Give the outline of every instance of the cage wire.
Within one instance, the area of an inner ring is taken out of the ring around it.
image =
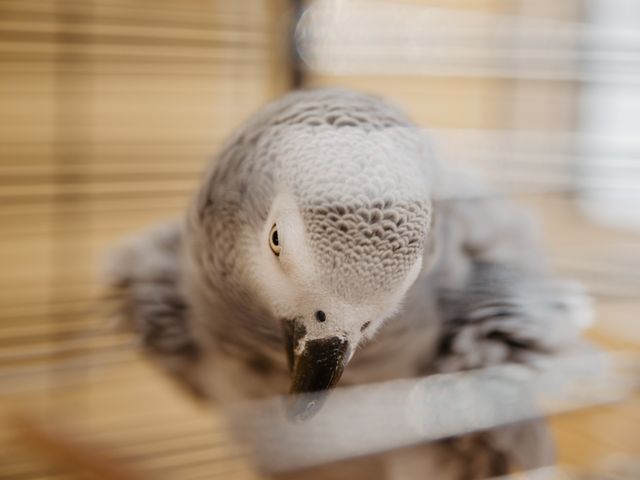
[[[535,415],[565,415],[577,422],[559,420],[554,429],[560,449],[560,466],[529,474],[559,478],[597,478],[617,469],[637,479],[637,415],[637,356],[640,334],[636,318],[640,295],[640,162],[640,93],[640,7],[633,1],[576,0],[564,2],[524,0],[469,2],[355,0],[186,2],[4,0],[0,6],[1,131],[0,197],[2,274],[0,340],[0,407],[10,426],[23,417],[22,428],[4,428],[0,438],[0,475],[4,478],[61,478],[108,463],[122,465],[101,478],[258,478],[247,451],[253,448],[277,470],[378,452],[429,439],[433,429],[397,428],[395,437],[375,435],[387,428],[370,419],[399,420],[404,403],[431,382],[445,382],[440,402],[451,402],[447,394],[482,380],[490,371],[448,380],[424,378],[407,383],[339,390],[306,438],[313,450],[291,440],[290,426],[279,421],[278,400],[237,408],[254,442],[239,442],[227,433],[220,411],[199,408],[165,381],[136,354],[136,339],[116,328],[95,269],[101,254],[115,239],[142,226],[180,213],[197,185],[203,167],[227,135],[256,108],[291,88],[340,85],[381,94],[404,107],[433,139],[444,164],[482,176],[496,196],[512,198],[534,210],[540,216],[553,267],[561,276],[580,280],[595,300],[597,320],[588,335],[607,352],[578,360],[581,367],[598,358],[591,380],[568,373],[549,388],[544,371],[527,385],[548,402],[503,419],[490,415],[480,427],[453,420],[442,427],[445,436]],[[370,401],[356,418],[372,442],[352,451],[330,434],[331,422],[353,418],[348,395]],[[555,388],[560,380],[583,387],[579,394]],[[68,451],[87,453],[88,463],[70,461]],[[614,402],[608,411],[586,408]],[[463,195],[445,201],[475,201]],[[586,409],[582,418],[566,413]],[[483,398],[488,409],[496,397]],[[51,452],[57,438],[63,445]]]

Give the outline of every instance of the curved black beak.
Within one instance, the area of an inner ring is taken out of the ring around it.
[[[315,414],[324,402],[328,390],[336,385],[342,374],[349,357],[349,344],[346,339],[336,336],[308,340],[299,348],[301,342],[306,334],[306,330],[296,322],[285,322],[285,342],[292,380],[290,391],[291,396],[287,399],[287,412],[289,417],[296,420],[306,420]]]

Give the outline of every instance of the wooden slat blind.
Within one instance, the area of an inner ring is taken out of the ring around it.
[[[71,411],[98,444],[117,444],[111,453],[127,464],[143,463],[150,478],[252,478],[250,473],[219,427],[210,424],[209,415],[182,404],[141,365],[129,346],[131,339],[110,330],[105,313],[98,306],[97,266],[105,249],[121,236],[150,223],[177,215],[185,206],[212,154],[233,128],[264,103],[288,88],[286,48],[289,9],[285,0],[184,1],[104,0],[7,0],[0,3],[0,275],[0,398],[50,413],[45,418],[60,418],[61,412]],[[67,472],[35,458],[3,425],[0,429],[0,478],[70,478]],[[119,373],[103,377],[92,372],[105,364]]]
[[[284,51],[288,12],[283,1],[249,0],[214,2],[201,0],[144,2],[108,0],[76,1],[7,0],[0,3],[0,223],[0,343],[6,350],[0,361],[14,353],[42,352],[100,320],[95,312],[96,268],[101,252],[115,239],[140,226],[175,215],[183,209],[207,161],[228,133],[255,109],[288,87]],[[105,341],[95,348],[107,348],[112,343]]]

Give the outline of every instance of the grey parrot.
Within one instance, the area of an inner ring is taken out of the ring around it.
[[[485,188],[438,165],[429,139],[401,110],[377,97],[340,89],[296,91],[264,107],[233,134],[213,161],[184,216],[135,235],[113,251],[107,267],[107,284],[118,292],[117,313],[139,336],[145,352],[163,369],[196,395],[223,404],[290,393],[286,408],[293,421],[304,421],[322,406],[322,397],[333,387],[473,369],[510,362],[534,365],[536,359],[570,350],[581,342],[573,293],[562,288],[548,275],[534,224],[527,212],[502,197],[483,194]],[[300,473],[300,478],[483,478],[552,463],[554,449],[543,421],[528,421],[421,445],[372,459],[348,461]],[[317,402],[297,393],[316,393]]]

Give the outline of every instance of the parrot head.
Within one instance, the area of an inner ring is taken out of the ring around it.
[[[432,215],[431,192],[437,168],[423,133],[406,121],[402,115],[376,98],[341,90],[295,92],[261,111],[230,140],[198,194],[189,223],[190,249],[202,282],[216,290],[216,295],[227,297],[235,312],[247,312],[237,324],[238,335],[257,336],[268,331],[271,340],[276,329],[282,336],[291,376],[290,392],[291,396],[290,412],[295,418],[306,419],[318,409],[327,390],[335,386],[356,349],[368,339],[400,308],[403,298],[426,263],[425,252],[432,252],[430,237]]]
[[[287,139],[287,153],[297,158],[306,156],[310,159],[304,171],[296,171],[294,159],[287,163],[286,153],[282,155],[285,172],[279,172],[283,182],[276,191],[268,213],[256,236],[258,252],[254,269],[256,288],[283,327],[285,348],[291,375],[290,412],[297,419],[308,418],[319,408],[327,390],[335,386],[358,346],[372,337],[382,324],[400,308],[402,300],[422,269],[431,220],[431,205],[426,195],[424,176],[412,171],[391,155],[403,153],[383,148],[374,137],[353,132],[334,132],[323,140],[315,131],[306,141],[302,135]]]

